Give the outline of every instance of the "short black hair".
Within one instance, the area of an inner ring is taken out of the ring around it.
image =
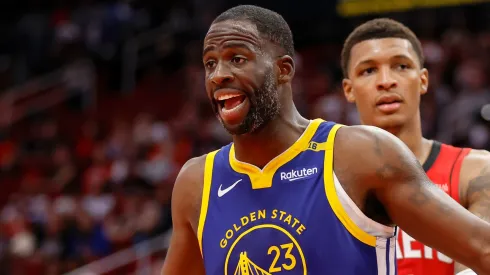
[[[386,38],[400,38],[408,40],[411,43],[414,50],[418,57],[420,66],[423,67],[424,61],[424,57],[422,47],[420,42],[416,35],[407,27],[403,24],[392,19],[386,18],[378,18],[366,22],[354,29],[350,34],[344,43],[341,55],[341,65],[344,77],[348,78],[348,67],[350,60],[352,48],[357,44],[366,40]]]
[[[280,46],[285,50],[287,55],[294,56],[294,45],[292,33],[285,19],[279,14],[271,10],[252,5],[241,5],[234,7],[227,10],[218,16],[213,22],[212,24],[228,20],[246,20],[256,25],[257,28],[261,35],[270,41]]]

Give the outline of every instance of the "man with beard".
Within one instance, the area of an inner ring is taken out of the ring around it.
[[[490,225],[474,216],[432,185],[410,150],[394,136],[382,130],[367,126],[342,127],[336,123],[302,118],[293,104],[291,84],[295,66],[292,58],[294,51],[292,34],[287,24],[279,14],[256,6],[238,6],[223,13],[214,20],[204,40],[203,58],[206,74],[206,91],[218,118],[233,137],[232,143],[206,155],[189,160],[178,175],[173,193],[172,204],[174,230],[163,271],[164,275],[193,274],[324,274],[364,275],[395,274],[395,224],[399,224],[408,232],[473,268],[482,272],[489,272]],[[452,243],[447,242],[447,236],[453,236]],[[445,217],[433,219],[442,213]]]
[[[356,104],[363,124],[376,126],[386,130],[397,136],[409,147],[423,167],[431,181],[467,209],[483,219],[490,220],[490,154],[486,151],[467,148],[459,148],[423,138],[419,105],[421,95],[426,93],[429,84],[428,71],[423,66],[424,60],[421,43],[412,31],[397,21],[382,18],[369,21],[356,28],[345,41],[341,62],[344,73],[343,89],[347,100]],[[460,274],[470,274],[466,267],[426,245],[406,230],[402,225],[398,233],[398,260],[399,274],[408,275],[419,275],[428,274],[449,275],[458,272],[466,272]],[[452,243],[453,236],[447,234],[448,228],[442,228],[439,234],[447,236],[447,242]],[[441,219],[438,215],[433,219]],[[421,228],[426,228],[421,224]]]

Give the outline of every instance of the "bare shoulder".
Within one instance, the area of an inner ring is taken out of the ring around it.
[[[351,150],[359,150],[358,146],[363,146],[367,149],[371,148],[373,150],[365,150],[368,152],[372,152],[375,154],[380,154],[379,150],[383,149],[391,151],[396,151],[408,149],[404,143],[392,134],[380,128],[366,125],[358,125],[354,126],[346,126],[342,127],[338,130],[337,137],[341,141],[339,145],[344,145],[351,148]]]
[[[201,177],[202,179],[207,154],[201,156],[192,158],[187,161],[182,167],[177,177],[176,184],[184,185],[184,186],[188,185],[189,180],[190,181],[194,181],[199,178],[199,176],[197,172],[201,172]],[[183,183],[179,183],[181,179]]]
[[[469,153],[464,159],[462,168],[465,168],[466,172],[471,172],[475,170],[479,170],[487,166],[490,164],[490,152],[486,150],[484,150],[472,149]],[[474,169],[476,168],[480,168],[480,169]]]
[[[390,179],[409,175],[406,170],[407,166],[420,166],[414,155],[404,143],[395,136],[385,130],[372,126],[348,126],[340,128],[338,131],[334,149],[336,154],[340,159],[335,158],[335,162],[340,164],[349,162],[350,172],[354,172],[360,175],[365,175],[364,180],[369,179],[373,183],[382,183]]]
[[[461,176],[464,176],[464,178],[472,178],[477,175],[483,170],[489,169],[490,163],[490,152],[485,150],[472,149],[469,153],[464,159],[462,163],[461,172]]]
[[[186,222],[189,222],[195,232],[197,231],[202,192],[203,188],[204,170],[207,155],[203,155],[188,160],[181,169],[176,179],[172,195],[172,212],[178,215],[177,219],[185,219]]]
[[[472,149],[468,155],[464,159],[462,163],[460,175],[460,193],[463,205],[467,206],[485,194],[489,196],[488,200],[490,201],[490,151]]]

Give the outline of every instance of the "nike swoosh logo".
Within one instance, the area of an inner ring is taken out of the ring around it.
[[[222,190],[222,188],[221,190],[222,185],[219,186],[218,193],[218,197],[222,197],[223,196],[234,188],[238,183],[242,181],[242,179],[241,179],[237,181],[232,185]]]

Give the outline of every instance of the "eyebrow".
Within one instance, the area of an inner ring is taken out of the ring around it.
[[[204,56],[209,52],[215,49],[217,47],[213,46],[206,46],[203,51],[202,55]]]
[[[409,60],[413,62],[416,62],[413,59],[408,56],[403,54],[398,54],[400,55],[396,55],[391,58],[392,59],[405,59]]]
[[[366,59],[368,60],[364,60],[360,62],[357,63],[357,65],[356,63],[354,67],[357,67],[362,65],[367,64],[375,63],[375,61],[371,59]]]
[[[245,49],[250,51],[252,50],[247,44],[240,42],[229,42],[225,44],[224,44],[222,48],[224,49],[231,48],[240,48]],[[204,56],[209,52],[216,49],[216,46],[212,45],[210,46],[206,46],[203,51],[203,56]]]
[[[399,54],[389,58],[392,59],[404,59],[412,61],[410,62],[415,62],[414,60],[406,55],[402,54]],[[361,65],[375,63],[376,61],[372,59],[367,59],[362,61],[358,63],[357,63],[355,67],[357,67]]]

